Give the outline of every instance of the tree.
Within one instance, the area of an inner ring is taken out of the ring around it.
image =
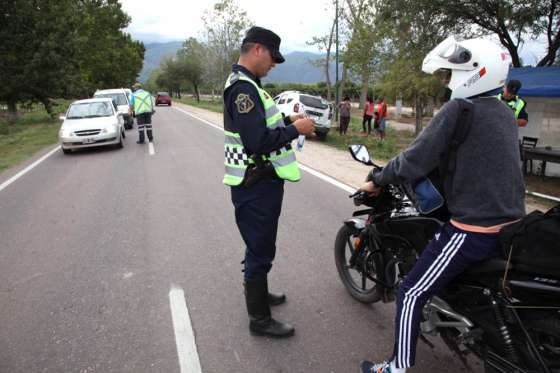
[[[319,37],[312,37],[311,41],[306,42],[309,45],[314,45],[321,51],[325,50],[326,54],[324,59],[318,59],[311,62],[313,66],[324,68],[326,86],[327,90],[327,100],[332,102],[331,91],[331,84],[329,68],[332,59],[331,52],[333,41],[334,32],[336,23],[336,19],[334,19],[331,28],[330,33],[326,35]]]
[[[549,66],[553,64],[560,46],[560,0],[503,0],[499,1],[493,0],[438,0],[437,5],[443,15],[456,22],[464,25],[464,33],[470,34],[471,24],[479,27],[479,32],[490,32],[496,34],[502,44],[508,51],[511,56],[513,66],[518,67],[522,66],[522,62],[519,56],[519,49],[528,39],[535,39],[541,35],[545,34],[548,42],[547,54],[538,62],[537,66]],[[432,0],[418,0],[422,4],[433,4]]]
[[[0,101],[6,101],[11,112],[15,113],[17,102],[23,100],[35,100],[43,103],[47,111],[52,114],[51,97],[89,96],[95,88],[100,88],[130,85],[135,80],[143,61],[144,48],[142,44],[131,40],[130,36],[123,31],[130,21],[129,17],[123,12],[117,0],[63,0],[57,1],[39,0],[4,1],[0,17],[2,23],[0,51]]]
[[[205,80],[212,86],[217,89],[223,85],[230,71],[231,65],[236,62],[239,56],[239,51],[245,31],[252,25],[252,21],[248,17],[246,12],[234,4],[233,0],[222,0],[213,5],[212,10],[206,10],[202,18],[205,28],[205,40],[208,47],[208,51],[205,75]]]
[[[205,57],[208,53],[208,49],[194,38],[188,38],[183,44],[183,48],[177,52],[177,57],[180,62],[181,75],[186,81],[190,83],[193,88],[196,99],[200,102],[200,95],[199,88],[203,82],[204,65]]]
[[[397,95],[413,101],[416,114],[416,135],[422,130],[422,117],[424,110],[430,98],[434,99],[442,89],[442,84],[436,77],[422,72],[420,68],[425,55],[450,33],[454,32],[459,25],[450,24],[448,19],[442,17],[441,12],[438,6],[425,3],[421,4],[416,0],[396,0],[389,2],[378,1],[379,16],[376,21],[376,26],[380,34],[385,35],[382,59],[381,89],[386,94]]]

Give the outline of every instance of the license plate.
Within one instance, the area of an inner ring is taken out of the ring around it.
[[[90,144],[95,142],[95,139],[93,138],[84,138],[83,140],[83,144]]]

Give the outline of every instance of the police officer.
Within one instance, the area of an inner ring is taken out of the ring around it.
[[[525,127],[528,122],[528,115],[526,111],[526,105],[525,101],[520,98],[517,94],[522,85],[520,81],[515,79],[509,81],[503,88],[503,93],[498,95],[499,99],[503,101],[513,110],[519,127]]]
[[[313,134],[314,122],[301,116],[283,117],[270,95],[262,89],[261,80],[277,63],[285,62],[279,50],[281,38],[272,31],[259,27],[251,27],[242,43],[239,61],[232,66],[232,71],[224,86],[225,174],[223,182],[231,188],[231,196],[235,211],[236,223],[246,246],[244,264],[244,280],[246,304],[250,320],[249,327],[251,334],[275,337],[287,337],[293,335],[295,329],[289,324],[271,318],[270,306],[283,303],[286,296],[269,293],[267,276],[275,256],[277,228],[282,205],[284,180],[295,182],[301,178],[291,141],[301,135]]]
[[[135,83],[133,87],[132,104],[137,121],[137,125],[139,133],[139,137],[138,144],[144,144],[145,135],[144,134],[144,128],[146,128],[147,136],[150,142],[153,142],[152,125],[151,117],[154,112],[154,107],[152,97],[150,93],[143,90],[140,83]]]

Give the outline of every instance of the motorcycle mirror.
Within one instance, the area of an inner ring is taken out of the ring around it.
[[[349,145],[348,147],[351,154],[354,159],[364,164],[373,166],[374,165],[372,161],[371,160],[368,150],[365,145]]]

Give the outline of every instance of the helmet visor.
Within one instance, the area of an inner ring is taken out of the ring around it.
[[[459,64],[467,63],[471,60],[472,56],[471,52],[467,49],[457,43],[453,43],[448,45],[440,51],[439,50],[438,56],[450,62],[450,63]]]

